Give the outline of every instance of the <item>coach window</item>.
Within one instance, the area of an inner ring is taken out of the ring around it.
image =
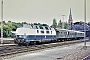
[[[75,31],[75,36],[77,34]]]
[[[67,33],[68,32],[64,32],[65,36]]]
[[[62,32],[61,33],[62,35]]]
[[[44,31],[41,31],[41,33],[44,33]]]
[[[70,34],[68,31],[68,36]]]

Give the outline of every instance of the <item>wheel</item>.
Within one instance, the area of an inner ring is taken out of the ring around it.
[[[41,42],[37,41],[36,44],[39,44]]]
[[[21,46],[21,43],[18,43],[18,46]]]

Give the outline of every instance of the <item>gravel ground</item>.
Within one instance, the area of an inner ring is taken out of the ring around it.
[[[81,50],[76,52],[72,54],[70,54],[66,56],[64,56],[62,60],[83,60],[86,56],[90,55],[90,46],[87,46],[87,48],[83,47],[82,46]]]
[[[20,55],[16,57],[12,57],[8,59],[3,59],[1,58],[0,60],[81,60],[87,56],[90,55],[90,42],[87,43],[87,48],[83,47],[83,43],[71,45],[61,47],[63,48],[56,47],[58,48],[49,49],[44,51],[40,51],[39,53],[39,51],[34,53],[30,53],[25,55],[21,55],[20,57]]]

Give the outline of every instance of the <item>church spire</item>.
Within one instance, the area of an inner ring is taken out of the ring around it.
[[[70,11],[69,20],[72,20],[71,8],[70,7]]]
[[[71,7],[70,9],[70,16],[71,14]]]
[[[71,10],[71,7],[70,9],[70,13],[68,21],[68,26],[71,26],[73,22]]]

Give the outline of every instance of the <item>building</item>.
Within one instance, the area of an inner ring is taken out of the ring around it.
[[[68,27],[71,27],[73,23],[72,15],[71,11],[71,7],[70,9],[70,13],[68,21]]]
[[[84,25],[85,23],[80,21],[81,22],[76,22],[71,26],[73,27],[68,27],[69,31],[70,30],[83,31],[84,33]],[[90,27],[86,22],[85,31],[86,29],[86,36],[89,37],[90,40]]]

